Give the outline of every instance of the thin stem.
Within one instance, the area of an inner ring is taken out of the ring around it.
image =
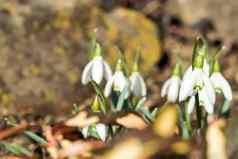
[[[202,128],[202,110],[199,104],[199,99],[198,92],[195,96],[195,101],[196,111],[197,121],[197,125],[198,129]]]
[[[186,126],[189,131],[190,133],[192,129],[191,125],[190,114],[188,112],[188,103],[185,103],[185,118]]]
[[[189,139],[191,136],[191,128],[190,119],[189,115],[186,110],[188,108],[182,109],[178,104],[177,108],[179,113],[179,126],[181,135],[183,139]],[[186,107],[186,104],[185,105]]]

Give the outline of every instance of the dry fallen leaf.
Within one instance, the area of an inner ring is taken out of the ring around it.
[[[103,159],[143,159],[144,157],[143,153],[144,153],[143,149],[143,145],[140,141],[139,139],[134,138],[130,138],[120,143],[113,148],[113,149],[106,153]]]
[[[68,126],[70,126],[82,128],[89,125],[96,123],[99,121],[99,117],[95,116],[87,117],[88,113],[86,111],[82,111],[80,112],[74,117],[66,121],[65,124]]]
[[[154,127],[153,127],[156,134],[160,136],[165,138],[170,137],[174,134],[177,128],[177,124],[178,116],[176,105],[171,104],[167,104],[165,105],[164,105],[158,113],[158,114],[154,123]]]
[[[58,158],[63,158],[70,157],[68,158],[79,156],[86,157],[90,157],[90,151],[93,150],[101,148],[105,146],[105,144],[101,141],[80,141],[72,142],[68,140],[62,140],[61,142],[62,150],[60,150],[59,155],[60,157]]]
[[[144,129],[148,126],[142,118],[137,115],[133,114],[134,113],[131,113],[127,114],[127,115],[116,119],[116,122],[121,125],[122,125],[127,128],[135,129],[139,129],[140,130]]]
[[[191,144],[190,146],[189,142],[185,141],[179,141],[174,143],[170,146],[172,146],[172,150],[177,154],[183,155],[189,153],[191,150]]]
[[[216,121],[209,126],[207,130],[206,136],[207,144],[207,158],[210,159],[227,159],[226,144],[226,140],[225,135],[222,129],[225,125],[225,121],[223,119],[219,119],[221,120]]]

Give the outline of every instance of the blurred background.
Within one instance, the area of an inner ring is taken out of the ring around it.
[[[130,0],[0,0],[0,105],[1,109],[0,115],[33,113],[38,115],[55,114],[61,114],[70,110],[73,103],[83,102],[90,97],[89,87],[81,85],[81,72],[84,66],[88,61],[88,53],[90,36],[95,29],[97,30],[97,39],[103,47],[103,52],[108,60],[112,65],[117,57],[117,51],[116,47],[120,48],[127,57],[129,66],[134,56],[135,49],[141,48],[142,55],[142,71],[146,78],[149,91],[149,105],[161,104],[160,93],[160,87],[163,81],[169,77],[171,67],[176,63],[177,55],[182,58],[186,66],[190,63],[194,38],[198,35],[205,35],[212,49],[224,45],[226,46],[225,54],[221,60],[223,67],[223,72],[232,85],[234,93],[234,106],[238,98],[238,74],[236,68],[238,61],[237,49],[238,45],[238,1],[232,0]]]

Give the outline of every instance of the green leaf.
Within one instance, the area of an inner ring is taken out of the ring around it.
[[[123,90],[119,97],[116,108],[117,111],[121,111],[123,107],[125,102],[129,95],[129,86],[126,86]]]
[[[143,107],[139,110],[143,113],[144,118],[147,122],[151,123],[154,119],[151,113],[148,108]]]
[[[90,82],[94,89],[98,97],[99,97],[100,107],[103,113],[106,113],[107,109],[107,100],[103,93],[102,89],[100,87],[96,82],[92,81]]]
[[[21,155],[28,156],[32,156],[32,152],[26,148],[21,145],[17,144],[11,144],[5,143],[1,143],[7,152],[8,150],[8,152],[13,154],[16,155]]]
[[[226,99],[220,109],[219,116],[222,117],[228,118],[230,114],[230,101],[227,100]]]
[[[152,112],[151,111],[151,115],[153,116],[154,119],[157,114],[158,110],[157,106],[156,108],[154,108]]]
[[[33,140],[38,143],[43,145],[47,144],[47,141],[33,132],[29,131],[24,131],[25,136],[26,135]]]
[[[144,107],[144,102],[145,104],[146,98],[144,97],[141,99],[140,99],[135,108],[136,111],[142,109],[140,108]]]

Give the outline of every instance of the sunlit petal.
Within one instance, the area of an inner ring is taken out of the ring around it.
[[[146,88],[145,83],[143,79],[139,73],[140,72],[136,72],[132,73],[132,74],[130,78],[131,89],[132,93],[136,96],[145,96],[146,94]]]
[[[90,61],[85,67],[82,74],[82,80],[81,78],[82,84],[85,84],[83,85],[87,84],[91,79],[91,71],[93,63],[93,61]]]
[[[212,114],[214,110],[214,106],[211,102],[209,98],[208,91],[207,93],[206,89],[201,89],[203,90],[199,91],[199,99],[200,105],[204,106],[205,110],[210,114]]]
[[[203,70],[199,68],[195,68],[193,71],[193,76],[196,82],[195,81],[196,85],[195,83],[196,86],[201,86],[202,88],[203,84],[203,80],[202,76],[205,75],[206,75],[203,71]]]
[[[102,141],[105,141],[107,136],[107,129],[105,125],[103,124],[99,124],[101,123],[97,124],[96,125],[96,129],[97,133]]]
[[[195,105],[195,96],[191,96],[191,98],[189,100],[188,105],[188,109],[187,110],[189,114],[192,113],[193,110]]]
[[[179,101],[183,101],[189,96],[193,93],[193,88],[196,83],[196,81],[194,75],[194,70],[193,72],[187,75],[186,78],[185,78],[182,80],[179,94]]]
[[[88,136],[88,132],[89,126],[85,126],[87,127],[82,128],[81,132],[84,138],[87,138]]]
[[[139,80],[141,88],[141,96],[146,96],[147,92],[146,85],[144,80],[140,74],[139,79]]]
[[[122,71],[119,71],[115,73],[114,76],[114,81],[113,85],[114,87],[113,89],[117,90],[115,91],[120,91],[120,92],[128,85],[128,81],[126,77],[125,76]]]
[[[170,86],[171,79],[170,77],[163,85],[161,91],[161,96],[164,97],[165,97],[166,93],[167,95],[168,89],[169,84]]]
[[[114,77],[111,77],[111,78],[106,84],[104,91],[104,94],[107,98],[111,93],[112,89],[114,80]]]
[[[206,74],[208,77],[210,73],[210,68],[209,64],[207,60],[204,60],[203,70]]]
[[[211,79],[212,83],[215,88],[215,89],[219,89],[222,90],[222,91],[224,95],[227,100],[232,100],[232,90],[230,85],[227,80],[223,77],[221,73],[213,73],[211,77]]]
[[[107,81],[112,77],[112,72],[110,67],[104,60],[104,71],[105,77]]]
[[[100,84],[103,78],[104,68],[103,60],[102,57],[97,57],[93,60],[92,73],[92,79],[98,84]]]
[[[170,85],[168,89],[168,92],[167,97],[168,101],[172,102],[176,102],[178,96],[179,90],[180,81],[179,77],[175,76],[174,75],[171,79]]]
[[[185,72],[183,76],[183,80],[184,78],[188,78],[186,77],[192,73],[192,66],[190,66]]]
[[[216,99],[215,95],[215,91],[211,81],[209,77],[205,74],[202,74],[203,81],[204,83],[204,87],[206,88],[204,88],[207,93],[208,96],[210,101],[211,101],[212,104],[215,104],[215,99]]]

